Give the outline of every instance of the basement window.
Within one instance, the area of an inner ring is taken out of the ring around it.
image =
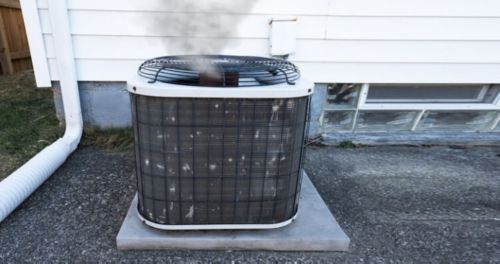
[[[361,87],[361,84],[352,84],[338,83],[336,84],[329,84],[327,87],[327,103],[328,107],[337,109],[354,108],[357,104]]]
[[[418,112],[414,111],[359,111],[355,129],[355,131],[360,132],[391,132],[410,131],[413,125],[414,121],[418,114]]]
[[[323,128],[327,131],[342,132],[348,132],[352,131],[354,119],[356,111],[326,111],[322,119]]]
[[[429,111],[426,112],[417,128],[417,131],[440,131],[444,132],[449,131],[474,132],[490,131],[492,127],[492,124],[497,116],[497,111]]]
[[[371,84],[369,88],[366,100],[366,104],[375,103],[490,103],[494,100],[499,88],[488,85],[410,85],[388,84]]]
[[[368,133],[401,132],[487,132],[500,132],[500,85],[496,84],[489,85],[477,84],[368,84],[337,83],[327,85],[325,102],[320,122],[323,133],[340,132],[363,132]]]

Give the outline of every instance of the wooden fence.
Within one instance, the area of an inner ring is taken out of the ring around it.
[[[0,74],[4,75],[22,71],[32,69],[29,47],[20,7],[19,0],[0,0]]]

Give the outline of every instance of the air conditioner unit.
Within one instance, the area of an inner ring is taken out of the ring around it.
[[[139,203],[138,214],[142,221],[154,228],[169,230],[210,229],[266,229],[284,226],[292,222],[297,213],[305,135],[307,128],[310,97],[313,91],[313,84],[300,78],[300,72],[296,66],[284,60],[256,57],[222,56],[173,56],[151,59],[141,65],[136,76],[127,83],[131,98],[135,140],[136,168]]]

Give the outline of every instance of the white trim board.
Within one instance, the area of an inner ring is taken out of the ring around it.
[[[37,86],[40,87],[51,87],[51,77],[49,69],[49,66],[45,49],[45,43],[43,38],[37,3],[37,1],[31,0],[21,0],[20,3],[28,40],[35,77]]]

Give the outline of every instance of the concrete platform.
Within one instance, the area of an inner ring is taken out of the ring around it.
[[[283,228],[268,230],[206,231],[163,231],[154,229],[147,226],[140,221],[136,213],[137,197],[134,198],[117,237],[117,247],[121,250],[170,250],[174,249],[193,250],[264,250],[287,251],[348,251],[350,240],[343,231],[334,218],[307,175],[304,175],[298,215],[294,222]]]

